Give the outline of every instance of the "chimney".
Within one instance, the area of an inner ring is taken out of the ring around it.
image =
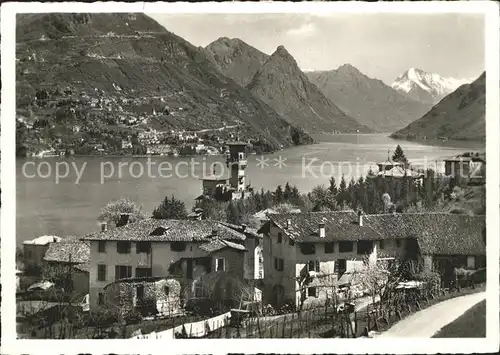
[[[287,219],[286,228],[290,228],[291,224],[291,220],[289,219]]]
[[[121,227],[126,225],[127,223],[128,225],[129,217],[130,215],[127,213],[123,213],[120,215],[120,219],[116,225],[116,227]]]
[[[101,232],[103,232],[107,231],[107,222],[102,222],[101,225]]]
[[[320,222],[319,225],[319,237],[321,238],[325,238],[325,224],[324,222]]]
[[[359,226],[363,226],[363,213],[360,209],[358,212],[358,224]]]
[[[242,224],[241,227],[242,231],[245,231],[247,227],[247,225],[246,224]]]
[[[214,238],[218,236],[218,232],[216,228],[215,227],[212,229],[212,234],[210,235]]]

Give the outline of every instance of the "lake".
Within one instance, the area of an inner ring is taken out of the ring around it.
[[[45,234],[53,234],[63,237],[69,235],[82,235],[99,230],[97,219],[101,208],[111,201],[126,197],[142,205],[145,213],[150,214],[165,196],[174,195],[184,201],[189,209],[194,205],[194,198],[202,193],[200,177],[212,173],[211,164],[216,163],[216,174],[228,175],[224,163],[224,157],[200,157],[192,158],[170,157],[75,157],[66,159],[50,158],[41,159],[27,158],[17,160],[17,243]],[[443,164],[438,162],[441,158],[469,151],[485,151],[484,143],[467,141],[429,143],[400,141],[389,138],[386,134],[340,135],[323,138],[321,143],[287,149],[264,157],[252,155],[248,158],[247,181],[256,189],[275,189],[278,184],[284,185],[288,181],[302,192],[309,192],[315,186],[321,184],[327,185],[332,174],[339,184],[342,173],[348,179],[366,175],[370,167],[376,168],[374,163],[387,160],[389,150],[393,151],[397,144],[401,145],[407,157],[413,164],[421,166],[427,163],[429,167],[443,171]],[[60,170],[57,178],[55,169]]]

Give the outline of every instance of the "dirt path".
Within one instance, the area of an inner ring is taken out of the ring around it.
[[[459,297],[438,303],[428,308],[410,315],[396,324],[386,331],[376,336],[377,337],[415,337],[430,338],[444,326],[452,322],[476,304],[485,299],[487,293],[482,292]]]

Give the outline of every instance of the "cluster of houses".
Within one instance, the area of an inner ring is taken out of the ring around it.
[[[115,228],[108,228],[104,223],[101,231],[81,237],[48,240],[43,243],[25,243],[25,254],[35,262],[50,266],[60,265],[62,271],[71,269],[72,291],[88,296],[90,310],[113,306],[125,312],[135,309],[154,309],[163,314],[174,314],[181,311],[188,301],[194,299],[209,299],[215,303],[236,307],[243,301],[258,301],[278,307],[286,303],[299,305],[305,301],[332,297],[337,288],[349,282],[346,276],[363,269],[363,262],[392,259],[412,260],[424,270],[435,270],[444,277],[451,274],[455,268],[477,269],[486,267],[486,236],[485,217],[440,213],[426,213],[366,215],[352,211],[268,214],[259,230],[248,227],[207,220],[171,220],[147,219],[128,224],[128,215],[124,214]]]
[[[305,212],[299,210],[280,214],[270,209],[258,212],[255,216],[261,222],[260,229],[203,219],[200,209],[193,211],[187,220],[155,219],[151,218],[129,223],[129,214],[122,214],[116,226],[101,225],[101,230],[81,237],[71,236],[63,239],[47,235],[24,243],[25,265],[53,267],[70,275],[71,291],[87,297],[90,310],[97,310],[101,307],[115,307],[123,312],[134,310],[149,310],[168,315],[180,313],[191,300],[209,300],[215,304],[233,307],[241,306],[243,301],[257,301],[279,307],[285,304],[301,305],[309,300],[332,298],[337,289],[353,282],[348,276],[362,271],[367,263],[376,263],[380,260],[412,260],[420,270],[436,270],[443,278],[451,277],[455,268],[477,269],[486,268],[486,228],[485,217],[442,213],[389,213],[369,215],[353,211]],[[227,164],[230,169],[230,178],[208,178],[202,180],[203,194],[198,198],[213,198],[224,200],[243,198],[249,188],[245,181],[246,156],[244,143],[235,142],[229,145]],[[387,171],[385,164],[379,170]]]

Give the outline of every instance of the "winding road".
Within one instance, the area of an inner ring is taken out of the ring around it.
[[[486,298],[486,292],[481,292],[447,300],[436,304],[430,307],[410,315],[397,323],[386,331],[374,336],[378,338],[400,337],[409,338],[430,338],[438,332],[439,330],[459,317],[469,309]]]

